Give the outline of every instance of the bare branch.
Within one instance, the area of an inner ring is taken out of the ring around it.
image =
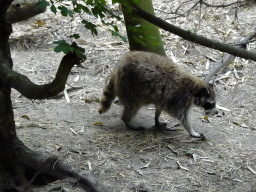
[[[179,9],[180,9],[182,5],[186,3],[191,1],[192,0],[187,0],[189,1],[182,2],[175,11],[175,13],[177,13]]]
[[[135,13],[136,14],[142,18],[153,24],[181,37],[187,40],[204,46],[218,50],[224,52],[226,52],[235,56],[238,56],[246,59],[250,59],[256,61],[256,54],[253,52],[249,51],[226,44],[218,42],[219,41],[209,39],[200,35],[195,34],[190,31],[184,30],[180,28],[168,23],[161,19],[153,15],[134,5],[134,9]]]
[[[243,1],[238,1],[231,3],[224,5],[226,4],[218,5],[212,5],[205,2],[202,2],[203,4],[209,7],[224,7],[222,8],[230,6],[234,4],[238,4],[247,2],[249,0],[245,0]]]
[[[80,60],[75,53],[69,52],[63,58],[58,69],[57,73],[55,78],[51,83],[43,85],[37,85],[32,82],[29,78],[23,75],[11,70],[6,64],[1,64],[0,67],[0,83],[2,83],[10,86],[18,91],[25,96],[32,99],[42,99],[51,97],[56,95],[62,91],[65,87],[65,84],[71,69],[75,64],[79,64]]]
[[[208,82],[209,82],[214,75],[215,74],[221,70],[221,69],[225,67],[230,60],[234,58],[234,56],[229,54],[228,54],[223,58],[222,62],[217,62],[218,66],[211,71],[205,78],[205,81]],[[253,38],[256,36],[256,29],[255,27],[254,31],[247,36],[242,40],[240,42],[237,46],[238,47],[242,47],[246,44]]]

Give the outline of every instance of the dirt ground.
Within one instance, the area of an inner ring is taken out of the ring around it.
[[[166,114],[161,115],[161,120],[168,123],[168,127],[175,127],[176,131],[155,131],[152,127],[154,123],[154,106],[147,106],[141,109],[135,120],[140,124],[149,127],[147,131],[135,131],[127,129],[121,120],[122,108],[118,103],[113,103],[109,111],[101,116],[98,112],[99,102],[106,79],[122,54],[128,51],[128,44],[110,35],[103,26],[99,27],[99,34],[95,39],[81,26],[77,25],[76,31],[81,35],[82,39],[77,42],[86,49],[87,60],[82,64],[83,68],[74,66],[68,79],[67,92],[68,97],[62,93],[55,97],[45,100],[29,100],[13,89],[12,93],[13,105],[18,136],[26,145],[35,150],[48,150],[55,154],[82,174],[88,171],[116,192],[136,192],[207,191],[256,191],[256,146],[255,142],[256,132],[256,89],[255,85],[256,75],[255,62],[240,59],[229,65],[225,72],[218,73],[215,87],[220,114],[205,121],[203,110],[195,107],[191,110],[190,119],[196,131],[204,133],[206,140],[190,138],[187,132],[183,130],[181,126],[176,126],[179,122]],[[35,83],[42,84],[49,82],[53,79],[62,55],[52,52],[52,41],[63,37],[65,27],[70,21],[66,18],[62,20],[47,12],[27,21],[14,25],[14,33],[11,39],[12,56],[14,63],[14,70],[26,75]],[[238,24],[233,24],[229,18],[234,17],[234,8],[229,7],[224,9],[207,8],[202,12],[203,18],[199,33],[226,43],[234,42],[250,33],[256,22],[255,14],[256,4],[240,6]],[[161,30],[167,55],[175,60],[196,75],[202,77],[215,66],[210,62],[222,60],[223,53],[196,45]],[[34,191],[66,191],[75,192],[83,191],[70,180],[62,180],[43,186],[34,186]],[[181,17],[174,20],[168,20],[166,15],[162,15],[166,20],[187,29],[193,29],[198,17],[198,9],[194,9],[187,18]],[[169,10],[171,5],[178,6],[171,0],[166,8],[166,1],[158,1],[154,5],[158,16]],[[36,28],[34,23],[38,20],[45,22],[45,26]],[[255,51],[255,41],[250,44],[250,50]],[[156,10],[162,10],[161,14]]]

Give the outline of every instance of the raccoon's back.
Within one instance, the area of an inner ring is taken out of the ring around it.
[[[137,51],[129,52],[122,57],[117,65],[114,73],[115,77],[115,85],[116,93],[119,97],[121,102],[126,103],[137,101],[137,102],[146,104],[160,102],[165,97],[183,89],[184,83],[193,86],[193,82],[195,81],[194,77],[181,68],[177,65],[171,60],[166,57],[156,54],[147,52]]]

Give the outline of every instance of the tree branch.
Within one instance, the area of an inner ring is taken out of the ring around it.
[[[202,36],[180,28],[168,23],[161,19],[153,15],[134,5],[134,9],[135,13],[136,14],[142,18],[153,24],[181,37],[187,40],[207,47],[215,49],[220,51],[229,53],[229,54],[247,59],[250,59],[256,61],[256,54],[255,52],[247,51],[243,49],[216,41],[217,40],[212,40]]]
[[[80,64],[80,60],[75,53],[69,52],[63,58],[58,69],[57,73],[55,78],[51,83],[43,85],[37,85],[32,82],[29,78],[24,75],[23,75],[11,70],[6,64],[0,64],[0,84],[2,83],[7,85],[10,86],[18,91],[23,95],[31,99],[42,99],[51,97],[56,95],[62,91],[64,90],[66,81],[70,72],[71,68],[76,64]]]
[[[43,8],[39,7],[37,2],[25,2],[22,4],[17,1],[14,1],[8,9],[5,16],[6,20],[7,21],[12,24],[18,22],[26,20],[37,15],[46,11],[46,9],[41,9]]]
[[[234,4],[244,3],[248,1],[249,0],[245,0],[243,1],[238,1],[227,4],[217,5],[212,5],[205,2],[201,2],[204,4],[209,7],[224,7],[222,8],[230,6]]]

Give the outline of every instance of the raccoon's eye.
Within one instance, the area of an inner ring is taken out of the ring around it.
[[[202,98],[200,97],[206,96],[204,97],[209,97],[210,93],[209,90],[205,87],[201,88],[195,95],[195,97]]]
[[[215,106],[215,101],[209,101],[205,103],[203,107],[204,109],[208,110],[209,109],[213,109]]]

